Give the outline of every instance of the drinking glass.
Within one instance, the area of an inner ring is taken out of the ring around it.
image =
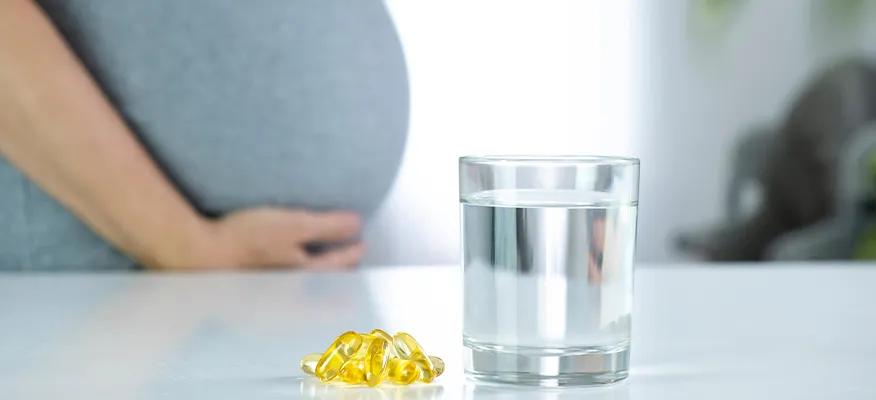
[[[632,158],[592,156],[468,156],[459,159],[464,281],[464,358],[466,374],[475,380],[548,386],[608,384],[628,376],[639,173],[639,160]]]

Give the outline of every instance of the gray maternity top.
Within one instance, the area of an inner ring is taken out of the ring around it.
[[[241,207],[273,205],[319,209],[352,209],[367,215],[377,207],[393,181],[404,145],[408,118],[408,90],[405,67],[399,41],[383,3],[375,0],[40,0],[41,5],[151,153],[180,190],[205,215],[219,215]],[[0,269],[109,269],[134,268],[134,263],[112,248],[0,158]]]

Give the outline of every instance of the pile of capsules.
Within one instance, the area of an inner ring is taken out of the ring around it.
[[[301,369],[307,374],[314,375],[324,382],[334,381],[349,384],[365,384],[373,387],[384,381],[404,385],[419,381],[427,383],[442,374],[445,366],[443,360],[434,356],[427,355],[421,346],[410,334],[399,332],[393,336],[380,329],[375,329],[368,333],[346,332],[337,337],[324,353],[316,353],[305,355],[300,361]]]

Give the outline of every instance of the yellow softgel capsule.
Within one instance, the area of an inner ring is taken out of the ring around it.
[[[409,360],[417,366],[419,370],[420,374],[420,379],[426,383],[430,383],[437,375],[435,371],[435,368],[430,359],[424,353],[418,352],[414,352],[411,356]]]
[[[434,371],[435,377],[439,377],[443,373],[445,369],[445,365],[444,361],[440,358],[436,356],[430,356],[428,357],[432,363],[434,367]]]
[[[364,365],[365,381],[368,386],[376,386],[382,381],[386,373],[387,366],[391,356],[388,350],[390,344],[384,337],[373,335],[370,341],[364,361]]]
[[[393,345],[400,358],[408,360],[414,363],[420,371],[420,379],[427,383],[431,382],[437,374],[435,373],[434,366],[422,347],[410,334],[403,332],[398,332],[393,338]]]
[[[400,358],[409,359],[414,352],[426,353],[420,345],[410,334],[403,332],[398,332],[393,338],[393,344]]]
[[[387,332],[380,329],[373,329],[369,334],[373,336],[381,337],[381,338],[385,339],[388,343],[392,343],[393,341],[393,336],[388,333]]]
[[[341,369],[344,365],[352,356],[358,352],[361,347],[363,340],[361,335],[351,330],[340,335],[336,339],[323,354],[316,366],[315,371],[317,377],[324,381],[329,381],[335,378],[339,374]]]
[[[324,382],[335,380],[350,384],[365,384],[375,387],[385,380],[396,384],[407,385],[419,380],[428,383],[445,371],[445,362],[438,357],[428,355],[417,341],[409,334],[400,332],[393,336],[381,329],[374,329],[368,333],[345,332],[336,338],[325,352],[305,355],[300,362],[301,370],[308,374],[315,375]]]
[[[309,375],[316,375],[316,366],[321,358],[323,354],[319,353],[306,354],[301,360],[300,365],[302,371]]]
[[[411,384],[419,378],[420,372],[418,367],[413,363],[411,361],[399,358],[393,358],[389,360],[387,368],[387,379],[394,383],[404,385]]]
[[[355,359],[348,360],[341,368],[338,374],[338,378],[342,381],[349,384],[358,384],[365,383],[365,361],[362,359]]]
[[[359,334],[362,339],[361,344],[358,349],[350,358],[363,358],[367,355],[370,344],[373,339],[373,336],[366,334]]]
[[[362,343],[358,351],[353,355],[351,359],[360,360],[364,362],[363,367],[363,371],[365,375],[365,382],[371,386],[376,386],[383,378],[386,366],[390,353],[386,351],[390,344],[381,334],[365,333],[361,334],[362,339]]]

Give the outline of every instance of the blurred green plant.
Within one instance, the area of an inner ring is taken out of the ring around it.
[[[869,214],[867,217],[868,221],[858,236],[853,255],[854,259],[871,260],[876,259],[876,155],[872,155],[867,162],[868,189],[868,193],[863,203]]]
[[[857,20],[861,15],[861,11],[865,6],[868,0],[822,0],[824,3],[824,11],[837,22],[842,21],[848,21]]]
[[[687,24],[690,37],[695,41],[706,42],[702,44],[712,43],[721,39],[729,28],[735,16],[747,0],[689,0],[688,7]]]

